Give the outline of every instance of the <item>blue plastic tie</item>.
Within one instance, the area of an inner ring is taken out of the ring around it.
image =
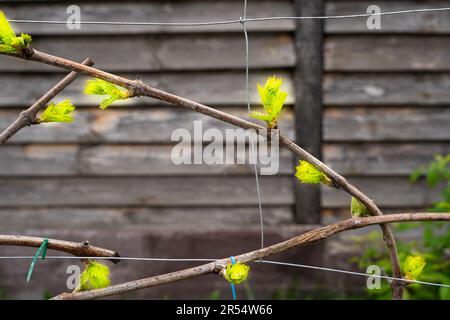
[[[236,284],[230,283],[232,292],[233,300],[237,300],[236,289],[235,285]],[[230,256],[231,261],[232,265],[236,264],[236,261],[234,257],[232,256]]]

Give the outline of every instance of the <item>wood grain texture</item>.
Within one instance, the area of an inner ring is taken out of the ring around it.
[[[149,22],[196,22],[234,20],[238,20],[243,13],[243,2],[222,0],[216,1],[196,0],[194,1],[103,1],[99,2],[83,1],[79,3],[84,21],[126,21]],[[80,30],[68,30],[65,25],[45,25],[17,24],[18,30],[22,32],[33,32],[33,34],[61,34],[65,35],[88,34],[168,33],[217,32],[237,32],[242,33],[242,26],[238,23],[229,25],[182,27],[152,26],[124,26],[120,27],[103,25],[83,25]],[[67,20],[66,12],[67,4],[59,1],[31,2],[16,3],[9,1],[1,5],[7,16],[12,19]],[[268,0],[262,0],[256,2],[248,1],[248,12],[257,17],[270,15],[279,16],[292,15],[292,2],[285,0],[279,0],[275,2]],[[275,21],[270,23],[264,22],[253,23],[248,25],[249,31],[288,31],[294,29],[294,23],[290,21]]]
[[[327,105],[357,105],[361,104],[370,105],[412,105],[417,106],[440,105],[446,105],[450,104],[450,91],[448,90],[450,83],[450,74],[446,73],[337,73],[324,75],[324,103]]]
[[[440,106],[450,104],[450,73],[329,73],[324,76],[323,88],[324,104],[344,106],[355,105],[389,105]],[[140,73],[142,79],[158,88],[213,106],[238,105],[245,105],[245,73],[236,71],[215,71],[217,72],[161,73]],[[0,107],[26,107],[61,78],[61,74],[38,74],[2,73],[0,77]],[[98,105],[101,99],[84,95],[82,93],[86,78],[81,77],[74,82],[65,93],[60,95],[60,99],[71,98],[78,107]],[[250,72],[250,85],[265,81],[268,76],[275,74],[284,79],[283,87],[289,94],[286,104],[294,104],[293,80],[290,72],[277,69],[263,72]],[[139,98],[127,101],[126,105],[156,105],[161,103],[152,99]],[[259,107],[260,103],[256,88],[250,88],[250,101],[254,105]],[[17,94],[17,87],[23,88],[21,96]],[[134,79],[136,74],[123,74]],[[117,106],[125,105],[118,102]]]
[[[200,224],[205,227],[226,227],[247,226],[259,226],[259,212],[257,206],[244,207],[223,208],[213,207],[161,208],[145,208],[139,207],[117,208],[39,208],[35,209],[29,208],[10,208],[2,209],[0,213],[1,222],[0,227],[1,232],[22,232],[32,229],[51,229],[74,230],[86,229],[107,230],[121,229],[126,230],[148,226],[167,228],[175,225],[179,227],[195,227]],[[294,223],[293,209],[288,206],[264,208],[264,222],[267,227],[287,225]]]
[[[330,71],[355,71],[359,72],[366,71],[405,71],[409,72],[420,71],[437,71],[441,72],[450,70],[450,49],[448,45],[450,38],[442,36],[420,36],[416,35],[400,36],[396,35],[384,36],[379,35],[361,36],[349,35],[347,36],[336,36],[328,37],[324,47],[325,61],[325,70]]]
[[[171,143],[171,135],[174,130],[181,128],[188,130],[193,141],[198,141],[194,134],[194,121],[202,121],[202,133],[213,128],[218,129],[224,137],[227,130],[235,128],[219,121],[187,111],[168,108],[129,109],[113,107],[106,111],[87,109],[81,110],[76,113],[74,122],[70,124],[49,124],[25,128],[11,139],[10,143],[50,143],[55,144],[68,143],[91,144],[95,143],[146,144],[166,144]],[[324,141],[331,142],[407,141],[448,142],[450,138],[448,124],[450,120],[450,109],[445,107],[440,108],[434,107],[419,108],[401,107],[350,107],[346,108],[338,107],[327,107],[324,112],[323,127]],[[295,134],[292,110],[288,110],[281,116],[280,127],[281,132],[292,138]],[[19,111],[0,111],[0,129],[5,128],[17,115]],[[245,119],[248,115],[245,107],[220,109]]]
[[[245,65],[245,44],[242,38],[242,34],[201,34],[179,35],[129,35],[125,37],[112,35],[108,36],[77,36],[73,37],[59,36],[33,37],[33,47],[59,56],[81,61],[87,53],[97,63],[95,67],[112,72],[183,71],[200,70],[243,69]],[[286,68],[293,67],[295,63],[294,41],[290,33],[265,33],[251,35],[250,68]],[[18,59],[11,57],[1,57],[0,62],[0,69],[4,72],[36,72],[41,71],[60,72],[60,70],[46,65]],[[115,52],[118,54],[106,54],[109,52]]]
[[[33,46],[47,52],[80,61],[87,51],[94,61],[99,61],[96,67],[113,72],[145,72],[168,71],[221,70],[243,69],[245,64],[243,57],[245,53],[241,34],[219,34],[157,35],[131,35],[126,37],[114,35],[100,36],[52,36],[34,37]],[[447,44],[450,38],[441,36],[385,35],[335,35],[326,37],[324,44],[324,70],[330,72],[345,71],[450,71],[449,50]],[[251,47],[249,65],[251,69],[293,68],[295,64],[294,39],[290,33],[259,33],[251,35],[250,42]],[[0,70],[7,72],[57,72],[60,70],[44,65],[4,56],[0,61]],[[121,53],[113,55],[104,54],[110,50]],[[300,48],[309,48],[310,46],[303,46],[299,41]]]
[[[449,141],[450,137],[450,108],[401,108],[396,108],[328,108],[325,114],[324,125],[324,136],[327,141],[402,141],[408,140],[423,141]]]
[[[215,177],[193,177],[188,180],[182,177],[170,177],[90,178],[50,178],[46,179],[30,178],[0,179],[0,191],[4,195],[0,200],[0,207],[19,207],[23,206],[50,207],[80,206],[87,207],[143,206],[148,207],[187,206],[218,206],[231,207],[257,204],[256,189],[254,185],[254,177],[250,176],[231,177],[227,176],[217,176]],[[411,185],[405,177],[372,178],[355,177],[350,179],[356,185],[369,194],[380,207],[404,207],[405,202],[411,207],[421,207],[425,204],[439,200],[439,189],[429,189],[422,184]],[[261,176],[261,185],[262,201],[264,206],[286,206],[293,205],[294,199],[292,188],[294,183],[298,183],[292,176]],[[322,188],[322,207],[348,207],[350,202],[350,196],[329,188]]]
[[[245,72],[227,71],[203,72],[184,72],[138,73],[143,81],[159,89],[209,105],[242,105],[246,104],[245,81]],[[61,74],[35,73],[28,74],[14,73],[0,73],[0,107],[11,107],[15,106],[22,107],[32,103],[62,77]],[[102,98],[82,94],[87,78],[82,76],[63,93],[59,95],[59,99],[70,98],[76,106],[98,106]],[[252,72],[250,76],[250,83],[254,86],[251,92],[251,102],[259,106],[260,102],[256,87],[256,82],[265,82],[266,77],[276,74],[284,79],[283,89],[292,93],[292,79],[289,71],[275,69],[268,71]],[[114,106],[133,105],[161,105],[161,101],[145,98],[128,99],[125,103],[118,103]],[[138,74],[125,74],[120,74],[134,80]],[[294,99],[292,94],[287,99],[286,104],[292,104]],[[22,88],[20,96],[17,93],[17,88]]]
[[[383,176],[395,175],[398,176],[408,176],[414,169],[431,161],[434,154],[446,154],[450,153],[450,143],[393,143],[389,142],[385,143],[369,143],[328,143],[323,146],[324,161],[329,164],[336,170],[346,175]]]
[[[88,176],[168,176],[172,175],[183,176],[242,175],[251,175],[254,169],[252,165],[174,165],[170,157],[173,145],[45,145],[34,144],[30,145],[9,145],[2,147],[0,154],[0,177],[30,177],[75,176],[79,175]],[[450,154],[450,143],[387,143],[325,143],[323,147],[324,160],[333,168],[345,175],[374,176],[407,176],[416,168],[432,160],[434,154]],[[281,149],[279,175],[293,175],[295,171],[292,156],[287,150]],[[239,152],[239,157],[244,156]]]
[[[53,143],[57,142],[88,143],[167,143],[171,141],[172,132],[177,129],[185,129],[189,131],[192,141],[199,141],[194,134],[194,121],[201,121],[202,132],[214,128],[220,130],[224,137],[227,130],[236,129],[231,125],[190,111],[173,108],[158,108],[150,107],[137,109],[118,107],[112,107],[105,111],[97,109],[85,109],[76,112],[74,122],[70,124],[47,124],[24,129],[11,139],[11,142],[42,142]],[[293,137],[293,113],[288,111],[283,114],[284,122],[280,124],[280,129],[289,136]],[[0,112],[0,128],[6,127],[9,121],[15,118],[17,112],[9,110]],[[233,108],[220,109],[244,119],[248,119],[248,111],[245,107]]]
[[[346,33],[350,34],[359,33],[371,34],[390,33],[419,34],[450,34],[450,11],[444,11],[442,12],[433,12],[397,15],[393,16],[381,16],[381,30],[368,30],[366,24],[367,18],[343,19],[327,20],[325,26],[326,32],[334,34],[341,33]],[[425,1],[409,0],[399,0],[377,1],[376,3],[372,1],[350,0],[328,0],[326,8],[327,15],[342,15],[366,13],[369,6],[375,4],[380,6],[382,12],[432,8],[440,8],[449,6],[448,0],[429,0]]]
[[[0,176],[39,176],[43,177],[54,176],[143,176],[147,175],[158,176],[185,176],[236,175],[252,175],[255,167],[247,161],[251,146],[247,146],[245,151],[238,149],[224,149],[230,156],[234,152],[236,157],[247,164],[177,165],[172,162],[171,155],[174,145],[88,145],[84,146],[76,145],[12,145],[4,146],[0,153]],[[274,157],[273,161],[280,161],[279,168],[279,174],[292,174],[292,155],[284,148],[281,152],[280,159]]]

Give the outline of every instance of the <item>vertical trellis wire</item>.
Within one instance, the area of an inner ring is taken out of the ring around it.
[[[258,163],[259,159],[257,149],[258,151],[257,140],[255,144],[254,135],[250,135],[250,139],[251,151],[250,151],[253,155],[255,160],[254,169],[256,187],[258,203],[259,214],[260,222],[260,242],[261,248],[264,248],[264,221],[263,217],[262,204],[258,172]],[[250,102],[249,83],[249,42],[248,35],[245,22],[247,13],[247,0],[244,0],[243,17],[240,18],[240,20],[243,30],[245,42],[245,82],[246,100],[248,112],[248,117],[250,122],[253,122],[250,116],[251,110]],[[251,157],[249,154],[249,158]]]

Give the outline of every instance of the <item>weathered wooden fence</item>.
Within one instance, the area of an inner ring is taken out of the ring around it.
[[[0,231],[64,237],[74,240],[92,239],[128,255],[155,256],[206,256],[227,255],[258,247],[258,207],[252,166],[173,165],[170,159],[172,130],[179,128],[192,129],[194,120],[202,120],[204,129],[215,127],[223,130],[230,127],[215,120],[146,99],[140,99],[102,111],[97,109],[97,101],[82,95],[83,77],[67,89],[60,98],[70,97],[79,108],[74,124],[53,124],[25,129],[0,149]],[[258,106],[256,83],[273,74],[283,77],[289,106],[280,124],[280,128],[352,180],[385,209],[422,208],[438,198],[437,193],[420,185],[410,186],[407,176],[416,166],[430,160],[433,153],[450,153],[450,12],[382,17],[382,30],[367,30],[365,18],[306,22],[280,21],[249,23],[251,104]],[[33,34],[34,46],[48,52],[80,61],[89,55],[99,68],[143,79],[161,89],[246,117],[244,39],[240,25],[189,27],[83,25],[82,30],[69,30],[63,25],[35,24],[17,24],[16,29]],[[282,150],[279,175],[260,178],[264,215],[270,242],[306,228],[296,223],[314,223],[348,213],[349,197],[332,190],[299,187],[293,177],[295,159]],[[242,15],[242,1],[87,1],[78,1],[85,21],[195,21],[236,19]],[[58,69],[2,56],[0,60],[0,129],[6,127],[17,114],[64,76]],[[373,1],[263,0],[249,2],[248,17],[363,13]],[[38,269],[32,284],[27,287],[23,280],[27,262],[0,263],[0,284],[11,297],[40,297],[44,289],[64,291],[66,262],[51,262],[60,275],[55,279]],[[14,19],[65,20],[68,2],[56,1],[2,1],[0,9]],[[256,292],[268,296],[280,280],[289,283],[298,271],[268,266],[259,268],[254,280]],[[145,265],[128,262],[112,271],[117,280],[125,280],[180,268],[185,265]],[[315,249],[303,249],[287,256],[292,260],[314,263],[333,261],[335,247],[318,245]],[[378,1],[383,11],[448,6],[450,1]],[[173,297],[185,297],[197,284],[186,283],[143,292],[146,297],[161,297],[167,292]],[[206,279],[199,297],[223,285]],[[264,275],[260,270],[277,270],[270,279],[261,284]],[[25,251],[0,248],[2,254]],[[316,279],[326,279],[325,274],[315,275]]]

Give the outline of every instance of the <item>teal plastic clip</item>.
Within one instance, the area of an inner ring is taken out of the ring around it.
[[[232,292],[233,300],[237,300],[236,288],[234,284],[232,283],[230,283]],[[236,264],[236,261],[234,257],[232,256],[230,256],[231,261],[232,265]]]
[[[48,245],[48,240],[49,239],[45,238],[42,243],[32,261],[28,272],[27,278],[27,282],[30,282],[35,265],[40,255],[41,255],[42,259],[45,259],[46,254]],[[42,256],[41,254],[42,251]]]

